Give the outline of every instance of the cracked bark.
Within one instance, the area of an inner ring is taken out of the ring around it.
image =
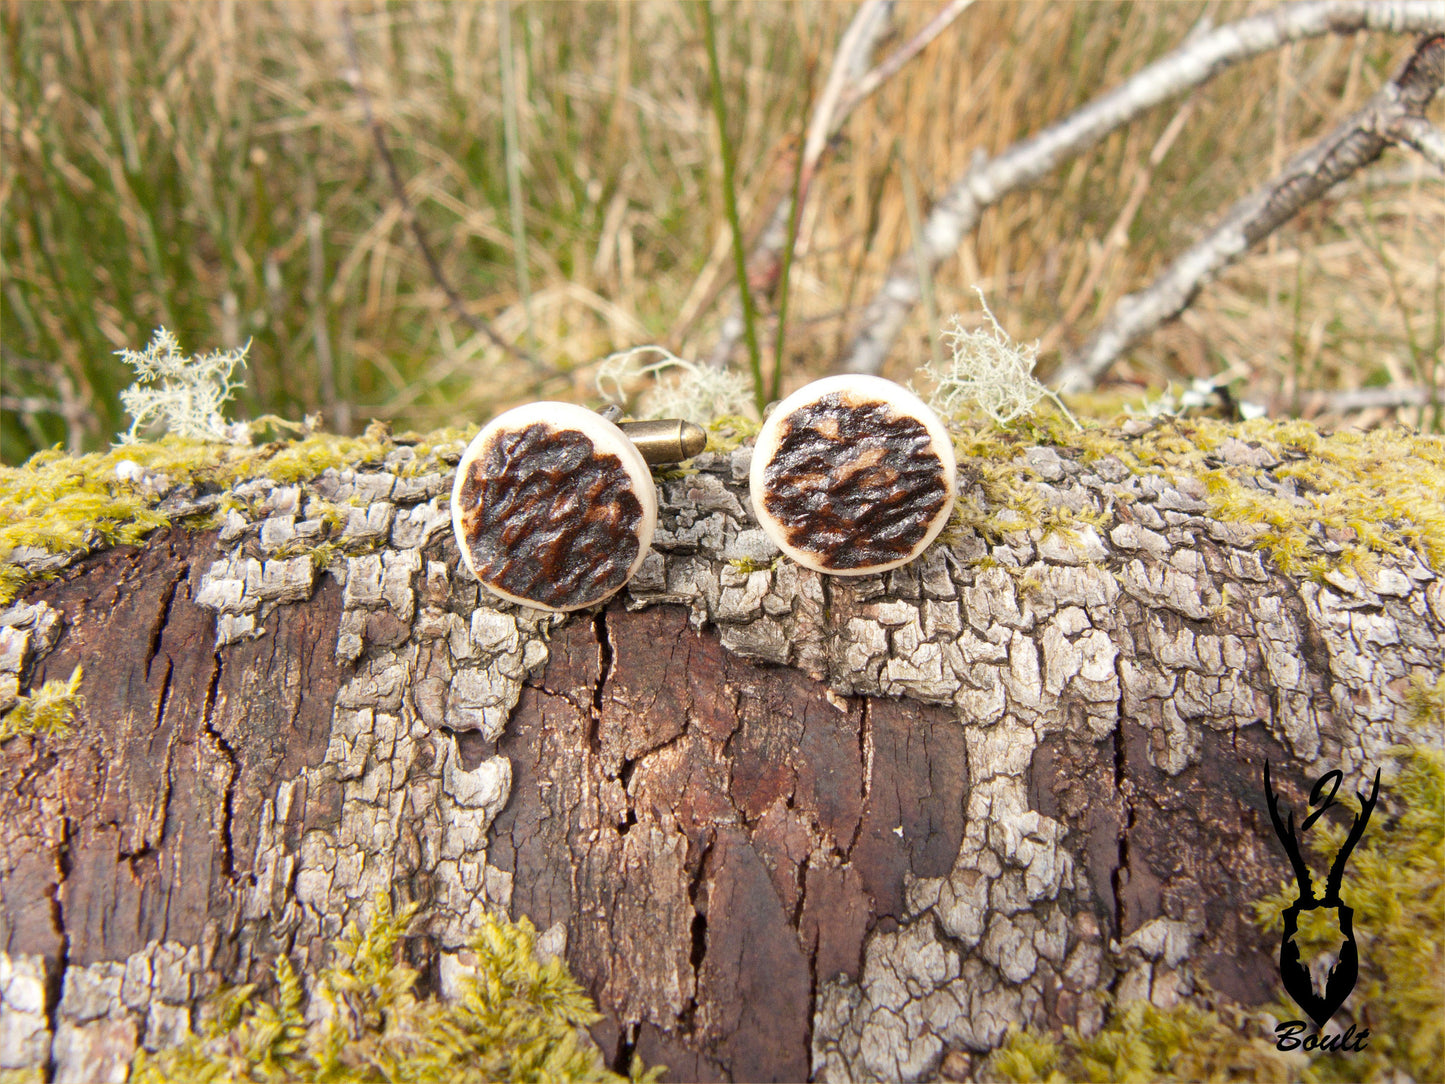
[[[1445,653],[1445,589],[1419,561],[1390,564],[1371,585],[1334,573],[1321,585],[1275,573],[1236,527],[1209,520],[1197,491],[1041,452],[1037,485],[1048,500],[1111,509],[1112,523],[1072,544],[1018,532],[991,548],[973,535],[888,575],[831,581],[787,563],[748,573],[728,559],[768,560],[770,547],[746,514],[747,449],[663,485],[656,550],[618,601],[595,615],[541,615],[490,603],[458,568],[446,514],[447,468],[410,479],[374,468],[251,493],[258,521],[233,516],[219,534],[171,533],[80,561],[0,615],[1,646],[23,690],[85,663],[83,723],[67,740],[13,740],[0,749],[0,1060],[64,1079],[118,1079],[135,1046],[173,1042],[219,983],[263,980],[277,952],[312,974],[343,923],[364,918],[378,888],[421,903],[422,921],[408,950],[430,988],[449,993],[468,962],[467,939],[487,907],[531,918],[599,1002],[598,1046],[618,1069],[636,1054],[680,1080],[910,1078],[961,1072],[1015,1023],[1097,1025],[1107,995],[1169,1003],[1207,984],[1247,1005],[1277,993],[1273,937],[1252,928],[1246,904],[1287,876],[1261,805],[1263,760],[1296,807],[1325,766],[1362,774],[1403,734],[1403,696],[1412,673],[1439,673]],[[303,529],[310,496],[364,503],[346,530],[380,547],[323,573],[271,551]]]

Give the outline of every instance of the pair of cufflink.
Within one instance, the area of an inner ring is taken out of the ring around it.
[[[459,463],[451,501],[453,527],[463,561],[484,586],[504,599],[544,610],[567,611],[599,604],[618,591],[636,572],[648,552],[657,522],[657,496],[649,465],[683,460],[702,452],[706,438],[700,427],[677,420],[615,423],[600,414],[572,404],[542,401],[515,408],[495,418],[469,443]],[[808,568],[834,575],[861,575],[896,568],[919,556],[946,525],[954,502],[956,465],[949,432],[936,414],[916,395],[889,380],[867,376],[836,376],[813,382],[784,399],[767,417],[757,437],[749,475],[751,501],[758,523],[784,554]]]

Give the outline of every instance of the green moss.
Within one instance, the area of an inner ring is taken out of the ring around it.
[[[991,542],[1002,541],[1007,532],[1037,528],[1047,531],[1105,526],[1106,515],[1052,508],[1027,481],[1032,474],[1023,458],[1029,445],[1051,446],[1087,465],[1113,455],[1135,475],[1158,475],[1175,486],[1189,478],[1203,482],[1209,514],[1222,522],[1254,528],[1254,545],[1270,554],[1281,573],[1319,577],[1336,568],[1354,569],[1368,579],[1383,558],[1412,552],[1437,569],[1445,568],[1445,438],[1395,428],[1323,434],[1307,421],[1255,419],[1237,424],[1208,418],[1164,418],[1132,434],[1119,427],[1127,418],[1108,425],[1088,421],[1077,430],[1063,416],[1043,411],[1002,428],[963,417],[950,419],[961,468],[981,488],[983,501],[965,497],[955,517],[955,526],[972,527]],[[1217,454],[1229,437],[1257,446],[1279,463],[1271,469],[1225,463]],[[1295,486],[1294,497],[1258,487],[1265,477]]]
[[[1354,1018],[1371,1031],[1364,1051],[1321,1056],[1316,1063],[1325,1077],[1338,1080],[1388,1079],[1401,1070],[1416,1080],[1436,1079],[1445,1058],[1445,937],[1440,924],[1445,913],[1445,756],[1437,748],[1413,747],[1401,753],[1397,777],[1382,787],[1382,805],[1393,813],[1381,823],[1377,809],[1363,840],[1349,858],[1340,896],[1354,909],[1354,928],[1360,960],[1359,976],[1350,1003]],[[1298,939],[1305,960],[1315,953],[1339,950],[1340,931],[1319,909],[1300,914]],[[1297,890],[1292,881],[1256,905],[1256,920],[1265,929],[1279,935],[1284,910],[1296,901]],[[1320,820],[1307,835],[1310,847],[1326,864],[1339,851],[1348,827]],[[1285,1019],[1302,1016],[1293,1002],[1282,1000],[1273,1010]],[[1355,814],[1359,803],[1342,790],[1336,801]],[[1430,695],[1440,695],[1442,682],[1437,682]]]
[[[1032,1031],[1011,1032],[1004,1045],[987,1060],[979,1079],[1060,1084],[1077,1081],[1149,1084],[1165,1081],[1312,1081],[1316,1079],[1305,1058],[1277,1052],[1271,1039],[1241,1034],[1251,1023],[1245,1018],[1222,1020],[1219,1014],[1183,1002],[1166,1011],[1145,1002],[1135,1002],[1115,1013],[1101,1031],[1085,1039],[1070,1027],[1058,1038]]]
[[[1221,1003],[1214,1011],[1186,1001],[1165,1012],[1140,1001],[1114,1013],[1099,1033],[1086,1039],[1069,1027],[1060,1036],[1035,1030],[1013,1031],[979,1074],[985,1080],[1034,1081],[1362,1080],[1435,1079],[1445,1058],[1445,939],[1440,928],[1445,909],[1445,754],[1428,746],[1401,750],[1398,773],[1381,796],[1393,815],[1371,826],[1350,859],[1341,896],[1353,907],[1361,970],[1350,1004],[1354,1019],[1371,1032],[1364,1050],[1311,1056],[1276,1051],[1269,1019],[1299,1019],[1299,1007],[1283,999],[1257,1014]],[[1317,912],[1303,912],[1298,935],[1305,956],[1339,947],[1339,929]],[[1419,681],[1411,698],[1422,724],[1434,727],[1445,721],[1445,680]],[[1257,924],[1278,937],[1283,913],[1295,900],[1296,890],[1290,882],[1254,906]],[[1321,822],[1310,833],[1311,848],[1328,860],[1338,851],[1347,829]]]
[[[1160,420],[1131,435],[1116,427],[1089,422],[1081,429],[1057,412],[1041,411],[1004,428],[963,417],[951,418],[956,450],[971,492],[958,502],[943,541],[973,529],[992,544],[1031,529],[1070,535],[1089,527],[1106,531],[1114,513],[1053,506],[1033,484],[1024,453],[1032,444],[1051,446],[1087,465],[1113,455],[1134,473],[1159,475],[1175,485],[1190,477],[1202,481],[1211,516],[1248,527],[1282,573],[1320,577],[1333,568],[1353,568],[1368,578],[1383,558],[1411,551],[1436,568],[1445,568],[1445,439],[1395,430],[1323,435],[1307,422],[1255,420],[1236,424],[1206,418]],[[312,433],[251,449],[167,439],[74,458],[53,450],[39,453],[21,468],[0,468],[0,605],[12,600],[32,577],[8,558],[21,546],[59,554],[135,542],[171,521],[159,511],[156,491],[119,479],[115,469],[126,459],[174,483],[213,492],[262,475],[287,484],[315,477],[327,470],[378,462],[397,445],[383,427],[374,426],[358,439]],[[443,469],[439,460],[461,450],[474,429],[452,429],[406,438],[415,456],[397,468],[403,476]],[[708,428],[710,451],[727,453],[755,435],[758,424],[743,416],[718,417]],[[1230,436],[1259,446],[1280,462],[1272,471],[1223,463],[1215,454]],[[1266,473],[1297,486],[1296,498],[1258,488],[1255,483]],[[200,519],[187,526],[213,526],[214,519]],[[345,514],[333,508],[336,527]]]
[[[580,1030],[600,1017],[558,958],[539,963],[535,954],[535,931],[526,918],[516,924],[488,917],[472,944],[478,967],[455,1002],[415,996],[416,970],[400,960],[400,946],[415,913],[415,904],[396,913],[380,895],[368,930],[351,925],[334,948],[336,961],[319,974],[313,995],[324,1007],[319,1019],[307,1022],[302,985],[285,956],[277,959],[274,990],[263,999],[252,984],[219,992],[205,1007],[199,1032],[178,1046],[152,1055],[140,1050],[134,1058],[131,1080],[141,1083],[231,1081],[453,1081],[460,1082],[533,1081],[620,1082],[624,1079],[606,1069],[598,1052],[579,1043]],[[635,1058],[633,1080],[654,1080],[661,1068],[645,1072]]]
[[[730,559],[728,564],[742,573],[747,574],[762,571],[774,571],[782,559],[781,555],[764,560],[746,557]]]
[[[716,453],[727,454],[754,438],[761,427],[760,423],[746,416],[737,414],[728,414],[712,420],[706,427],[708,438],[706,451]]]
[[[1406,693],[1406,703],[1410,725],[1423,729],[1435,728],[1437,734],[1445,733],[1445,675],[1440,675],[1433,683],[1422,674],[1415,674]]]
[[[428,434],[405,433],[395,438],[397,443],[404,443],[413,449],[414,457],[401,465],[399,472],[402,476],[410,477],[435,470],[437,457],[449,455],[458,459],[471,439],[479,432],[480,426],[444,428]]]
[[[38,453],[19,468],[0,467],[0,605],[10,602],[34,577],[10,559],[17,549],[27,547],[56,554],[138,543],[154,530],[171,525],[171,519],[159,510],[159,487],[125,480],[116,471],[128,461],[167,486],[194,486],[200,491],[220,491],[248,478],[269,477],[282,484],[316,477],[328,469],[354,467],[365,462],[379,462],[390,448],[385,439],[373,437],[350,438],[311,433],[297,440],[275,441],[254,449],[184,440],[169,435],[158,442],[121,445],[106,452],[73,457],[54,449]],[[212,526],[214,521],[204,517],[185,525],[196,527]],[[344,522],[344,513],[331,506],[335,526]],[[233,499],[229,507],[244,507]]]
[[[317,477],[329,468],[355,467],[368,462],[379,462],[389,449],[389,443],[367,436],[356,438],[322,434],[314,434],[299,440],[273,443],[263,447],[264,460],[246,464],[239,477],[270,477],[280,483],[289,484]]]
[[[78,711],[84,702],[78,691],[83,673],[82,665],[77,665],[68,680],[51,679],[35,692],[21,697],[0,721],[0,744],[18,735],[65,737],[71,732]]]

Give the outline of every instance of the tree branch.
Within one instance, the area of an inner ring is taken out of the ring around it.
[[[1184,253],[1148,288],[1120,299],[1109,316],[1081,350],[1054,378],[1055,388],[1064,392],[1090,388],[1128,346],[1181,312],[1207,282],[1333,186],[1375,160],[1392,141],[1389,133],[1400,119],[1420,116],[1439,88],[1445,72],[1445,36],[1436,35],[1422,42],[1398,74],[1358,111],[1312,147],[1295,157],[1282,172],[1235,204],[1215,229]]]
[[[1425,407],[1445,403],[1445,390],[1418,386],[1377,387],[1305,394],[1298,403],[1300,417],[1311,418],[1326,414],[1343,414],[1371,410],[1392,410],[1413,407]],[[1296,408],[1293,397],[1282,397],[1271,405],[1272,414],[1288,413]]]
[[[1391,140],[1401,145],[1408,146],[1420,153],[1426,160],[1441,170],[1445,172],[1445,133],[1430,123],[1426,117],[1410,115],[1397,118],[1390,126],[1386,133]]]
[[[1014,190],[1023,189],[1152,107],[1199,86],[1232,65],[1297,40],[1369,30],[1397,33],[1439,33],[1445,30],[1445,4],[1435,0],[1322,0],[1314,3],[1286,5],[1188,38],[1178,49],[1134,75],[1118,88],[995,158],[978,162],[944,194],[927,218],[920,250],[928,272],[954,253],[964,237],[976,227],[982,211]],[[912,251],[902,254],[860,320],[860,330],[837,365],[843,371],[877,373],[919,296],[920,269]]]

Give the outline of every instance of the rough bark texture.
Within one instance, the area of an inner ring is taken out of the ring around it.
[[[81,726],[66,740],[12,739],[0,753],[0,1067],[45,1066],[56,1080],[121,1079],[134,1046],[172,1043],[218,983],[261,980],[279,951],[313,972],[328,942],[384,888],[423,904],[411,953],[435,988],[448,991],[484,909],[529,916],[564,953],[606,1016],[593,1033],[610,1060],[634,1050],[678,1080],[913,1079],[962,1071],[1014,1023],[1097,1024],[1108,994],[1168,1004],[1205,984],[1248,1004],[1278,993],[1274,939],[1251,926],[1247,905],[1288,875],[1262,806],[1263,760],[1295,809],[1326,765],[1353,782],[1403,736],[1403,697],[1412,673],[1439,674],[1445,651],[1445,584],[1420,563],[1390,565],[1369,585],[1338,573],[1322,584],[1280,577],[1235,527],[1207,519],[1200,497],[1105,460],[1087,469],[1044,448],[1029,456],[1039,492],[1052,502],[1111,510],[1111,526],[1066,540],[1018,532],[991,549],[974,534],[885,576],[830,580],[785,561],[759,572],[775,553],[746,512],[747,448],[664,485],[655,549],[621,599],[597,614],[546,615],[492,603],[458,567],[446,502],[449,473],[404,477],[405,457],[300,487],[249,483],[254,520],[234,511],[219,533],[171,533],[85,560],[0,614],[0,667],[30,689],[85,662]],[[311,497],[353,504],[348,540],[377,547],[317,574],[308,558],[269,555],[316,532]]]

